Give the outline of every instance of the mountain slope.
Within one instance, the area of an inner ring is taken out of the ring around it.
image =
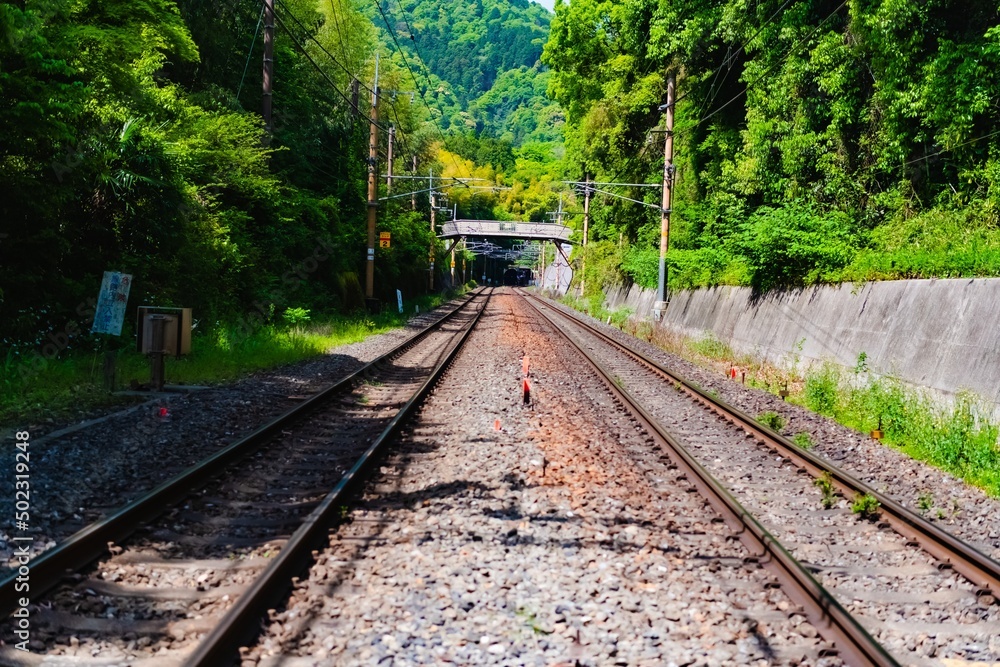
[[[505,139],[519,145],[528,141],[561,141],[562,114],[554,103],[545,96],[548,74],[539,59],[547,39],[552,15],[540,5],[522,0],[381,0],[381,12],[374,5],[370,11],[374,23],[383,33],[386,49],[395,50],[395,43],[387,31],[387,24],[406,55],[429,102],[442,112],[439,123],[443,128],[460,133],[472,132]]]

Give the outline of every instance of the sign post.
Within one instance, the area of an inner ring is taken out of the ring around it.
[[[103,275],[97,306],[91,332],[116,336],[120,337],[127,303],[133,275],[118,272],[106,271]],[[103,377],[104,388],[109,392],[114,391],[116,376],[116,362],[117,350],[108,350],[106,338],[104,342]]]

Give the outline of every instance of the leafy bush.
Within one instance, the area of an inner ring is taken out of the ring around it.
[[[842,212],[820,212],[811,206],[791,204],[780,208],[761,207],[741,228],[741,234],[736,241],[737,247],[747,260],[751,286],[764,292],[777,287],[811,283],[846,266],[854,254],[849,218]]]
[[[780,432],[785,425],[786,421],[782,416],[775,412],[771,411],[767,411],[758,415],[757,421],[775,431]]]
[[[819,371],[807,375],[805,385],[805,400],[807,407],[818,413],[829,416],[833,416],[837,405],[840,381],[838,368],[831,363],[824,363]]]

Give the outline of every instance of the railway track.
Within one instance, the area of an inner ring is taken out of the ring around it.
[[[219,665],[237,661],[237,648],[253,638],[268,610],[279,604],[345,510],[345,504],[409,415],[421,403],[467,339],[489,300],[490,292],[480,291],[417,335],[299,406],[31,561],[31,653],[13,650],[8,627],[0,662],[17,665],[83,658],[90,664],[162,664]],[[6,616],[19,605],[15,573],[0,582],[0,607]]]
[[[886,496],[693,385],[675,373],[562,308],[523,293],[536,309],[621,391],[643,407],[636,407],[672,447],[672,455],[695,471],[704,470],[703,486],[718,486],[714,493],[735,496],[800,563],[798,575],[790,568],[784,574],[786,582],[808,570],[817,580],[810,619],[834,609],[826,625],[839,646],[851,645],[835,618],[842,610],[882,644],[895,662],[920,665],[955,665],[967,661],[996,661],[1000,655],[1000,615],[995,601],[1000,585],[1000,564]],[[848,501],[865,496],[878,502],[877,520],[861,521],[851,512]],[[823,479],[827,509],[815,484]],[[849,662],[869,659],[856,653]],[[873,660],[867,664],[894,664]]]
[[[692,488],[690,477],[647,443],[650,437],[605,380],[581,365],[577,353],[558,339],[521,298],[505,290],[496,297],[461,355],[394,448],[285,607],[274,614],[259,643],[245,651],[244,662],[262,667],[329,665],[580,665],[584,667],[682,664],[733,667],[791,664],[827,667],[844,664],[844,657],[823,639],[762,563],[755,561],[733,532]],[[531,405],[522,404],[521,377],[527,364],[532,382]]]

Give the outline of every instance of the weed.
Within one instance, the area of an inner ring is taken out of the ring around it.
[[[520,607],[516,610],[515,615],[522,620],[524,624],[530,628],[535,634],[550,634],[553,632],[541,626],[536,619],[536,614],[523,607]]]
[[[720,397],[718,393],[715,389],[709,389],[704,393],[708,396],[718,401]]]
[[[361,405],[368,405],[370,402],[369,396],[362,394],[357,397],[356,402]]]
[[[807,407],[821,414],[833,416],[837,406],[840,381],[838,368],[831,363],[824,363],[819,371],[807,376],[805,384],[805,400]]]
[[[858,355],[854,369],[854,374],[858,375],[869,372],[869,369],[867,363],[867,356],[866,352],[862,351]]]
[[[851,506],[851,511],[862,519],[871,520],[875,519],[878,515],[880,507],[880,502],[872,495],[867,493],[865,494],[858,494],[854,499]]]
[[[372,317],[347,314],[318,316],[303,308],[290,308],[283,313],[280,323],[273,323],[270,308],[263,324],[251,327],[246,323],[221,322],[197,328],[192,338],[192,352],[188,357],[166,359],[166,377],[171,384],[211,384],[230,381],[254,371],[285,365],[323,354],[334,347],[360,341],[373,334],[384,332],[405,324],[407,317],[388,310]],[[5,361],[0,352],[0,427],[49,418],[60,420],[78,410],[124,402],[121,397],[109,396],[101,390],[103,380],[99,352],[78,349],[68,351],[58,358],[47,360],[44,371],[29,376],[30,380],[22,376],[20,364]],[[131,349],[121,349],[117,357],[117,374],[121,385],[147,382],[149,377],[148,359]],[[422,311],[431,310],[450,296],[436,295],[417,299]]]
[[[814,485],[818,487],[822,495],[822,504],[825,509],[830,509],[836,504],[836,493],[832,478],[829,472],[824,472],[820,477],[814,480]]]
[[[797,446],[803,449],[808,450],[812,448],[814,444],[809,433],[805,431],[794,434],[792,440]]]
[[[787,421],[782,416],[775,412],[771,411],[767,411],[758,415],[757,421],[766,426],[779,433]]]
[[[624,383],[620,376],[616,375],[614,376],[613,377],[613,381],[616,386],[622,389],[624,388]]]
[[[926,492],[921,494],[918,498],[918,507],[921,512],[924,513],[928,512],[933,506],[933,498],[932,493]]]
[[[711,359],[731,359],[735,356],[730,346],[717,338],[712,332],[702,338],[690,343],[690,347],[696,352]]]
[[[617,309],[610,314],[610,324],[618,328],[622,329],[634,311],[628,307],[622,307]]]

